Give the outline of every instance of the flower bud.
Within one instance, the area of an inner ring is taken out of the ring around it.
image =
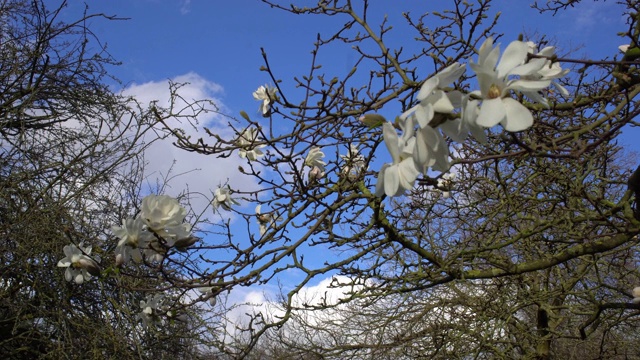
[[[359,118],[359,121],[364,125],[369,127],[370,128],[375,128],[381,126],[386,120],[382,115],[376,114],[365,114]]]
[[[174,244],[174,247],[179,251],[184,251],[189,247],[193,245],[200,239],[194,236],[191,236],[177,240]]]
[[[94,276],[100,276],[100,270],[101,272],[99,265],[93,260],[87,257],[82,257],[84,258],[79,259],[77,263],[78,267],[79,267],[86,270],[90,274]]]
[[[121,267],[124,263],[124,256],[121,254],[117,254],[116,257],[115,263],[117,267]]]

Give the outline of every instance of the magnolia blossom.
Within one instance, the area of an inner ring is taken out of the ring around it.
[[[249,127],[244,129],[240,134],[238,138],[235,143],[239,148],[239,154],[241,158],[246,158],[250,160],[250,161],[254,161],[260,157],[265,156],[261,149],[267,145],[256,144],[259,140],[259,134],[258,129],[253,127]]]
[[[140,307],[142,310],[138,315],[139,317],[147,327],[151,327],[151,326],[159,323],[163,324],[164,322],[161,317],[161,309],[164,298],[161,294],[154,295],[148,295],[146,300],[140,300]]]
[[[92,246],[83,247],[81,244],[78,248],[75,244],[72,244],[64,246],[63,251],[66,256],[57,263],[57,267],[66,267],[65,274],[65,281],[73,281],[78,284],[82,284],[84,281],[88,281],[91,277],[91,274],[95,275],[99,275],[100,269],[97,263],[87,255],[91,254]]]
[[[322,171],[324,171],[324,166],[327,164],[322,160],[326,155],[321,151],[320,147],[315,146],[310,149],[305,159],[304,164],[312,168],[317,167]]]
[[[317,166],[315,166],[309,171],[308,175],[309,179],[309,183],[313,183],[321,179],[325,176],[325,172],[324,169]]]
[[[417,132],[415,146],[412,154],[415,166],[420,171],[425,174],[427,173],[429,167],[430,167],[437,171],[446,171],[450,168],[449,155],[449,151],[447,143],[443,136],[437,129],[428,126],[421,129]]]
[[[120,265],[128,263],[131,258],[137,263],[142,262],[142,253],[140,248],[145,248],[151,234],[143,230],[144,224],[140,218],[133,219],[129,218],[123,220],[121,227],[117,226],[112,226],[112,231],[114,235],[120,239],[115,250],[116,256],[116,265],[120,266]]]
[[[394,162],[384,164],[379,172],[375,192],[378,197],[385,193],[388,196],[397,196],[402,194],[405,190],[409,190],[413,188],[413,184],[419,174],[419,172],[414,164],[414,161],[409,152],[404,152],[405,148],[411,149],[412,147],[403,136],[402,142],[392,125],[388,122],[383,124],[383,135],[385,144]],[[405,134],[408,138],[412,138],[411,134],[413,131],[410,125],[406,130]]]
[[[214,193],[214,199],[212,203],[213,207],[216,209],[221,206],[226,210],[231,210],[232,205],[239,205],[239,202],[231,196],[231,191],[230,186],[226,185],[216,189]]]
[[[447,173],[437,180],[437,188],[441,190],[442,190],[442,194],[444,198],[449,198],[450,196],[450,191],[453,185],[453,181],[455,180],[456,174],[454,173]]]
[[[559,63],[548,60],[555,57],[555,48],[552,46],[548,46],[537,52],[537,47],[535,43],[531,42],[526,42],[529,48],[529,53],[538,56],[543,56],[547,58],[544,64],[540,70],[534,74],[525,76],[524,78],[530,80],[551,80],[551,84],[556,88],[561,95],[568,97],[570,92],[560,84],[553,80],[555,80],[565,76],[569,73],[570,69],[562,69]],[[540,103],[547,104],[546,99],[541,96],[537,91],[531,91],[521,90],[527,97]]]
[[[436,113],[450,113],[455,109],[448,95],[440,87],[450,84],[458,80],[465,71],[465,66],[458,63],[454,63],[433,76],[424,82],[417,96],[419,103],[401,115],[401,118],[407,118],[411,113],[415,114],[416,120],[421,128],[428,126]]]
[[[353,181],[358,177],[362,170],[365,166],[365,158],[359,154],[359,151],[356,145],[350,144],[349,150],[347,155],[340,155],[341,159],[345,162],[341,170],[341,174],[345,175],[349,180]]]
[[[161,261],[166,253],[168,247],[176,246],[180,250],[184,250],[198,240],[191,235],[191,225],[184,222],[187,212],[175,198],[163,195],[149,195],[143,199],[140,214],[136,219],[124,219],[121,226],[112,226],[112,233],[120,239],[116,248],[116,265],[120,266],[127,263],[131,259],[138,263],[142,261],[143,257],[151,261]]]
[[[145,197],[142,202],[140,217],[150,230],[156,232],[160,232],[166,228],[178,226],[182,224],[186,216],[187,212],[179,203],[177,199],[166,195],[154,195],[152,194]]]
[[[527,76],[536,76],[548,60],[540,57],[528,60],[529,46],[521,41],[514,41],[509,44],[503,53],[499,62],[500,50],[499,45],[493,48],[493,40],[490,36],[482,45],[479,50],[478,63],[470,63],[471,69],[476,73],[478,82],[480,86],[480,91],[475,91],[471,94],[482,99],[482,103],[476,120],[477,124],[487,127],[492,127],[499,123],[508,131],[514,132],[528,129],[533,123],[533,117],[529,110],[518,101],[510,97],[510,91],[523,91],[527,93],[540,91],[550,85],[551,79],[529,80]],[[538,101],[541,97],[535,97],[531,100]]]
[[[277,221],[282,221],[282,217],[275,217],[269,213],[262,213],[260,204],[256,206],[255,210],[259,225],[259,231],[261,236],[264,235],[269,227],[275,228]]]
[[[254,99],[261,101],[259,110],[263,116],[269,116],[271,112],[271,102],[277,100],[277,89],[269,86],[270,85],[265,85],[259,87],[253,94]]]
[[[217,302],[217,298],[213,292],[213,287],[209,286],[207,287],[200,287],[198,290],[208,299],[211,306],[215,306]]]

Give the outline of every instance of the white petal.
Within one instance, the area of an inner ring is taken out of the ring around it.
[[[446,121],[438,127],[455,142],[462,143],[467,137],[469,133],[468,129],[463,122],[459,119],[452,120]]]
[[[70,258],[66,257],[62,259],[57,263],[57,267],[69,267],[71,264]]]
[[[67,268],[64,275],[65,275],[65,280],[68,281],[72,281],[73,277],[73,270],[71,268]]]
[[[419,172],[414,165],[413,159],[407,158],[398,165],[398,169],[400,185],[404,190],[410,190],[413,188],[413,184],[419,174]]]
[[[440,86],[444,85],[448,85],[458,80],[460,76],[464,73],[466,69],[464,64],[460,64],[456,62],[444,69],[438,74],[439,80],[439,84]]]
[[[498,44],[488,55],[483,64],[480,64],[487,70],[494,70],[498,61],[499,55],[500,57],[500,45]]]
[[[446,93],[450,101],[454,108],[460,108],[462,105],[463,100],[464,96],[460,91],[454,90]]]
[[[570,95],[569,91],[563,86],[562,85],[557,83],[558,82],[553,82],[552,85],[559,91],[562,96],[567,97]]]
[[[526,129],[532,126],[533,122],[533,117],[530,111],[523,105],[519,102],[511,98],[503,98],[504,107],[506,111],[506,117],[502,123],[506,131],[514,132],[521,131]]]
[[[430,166],[429,161],[431,157],[429,145],[428,147],[423,131],[419,131],[416,136],[416,141],[413,153],[413,159],[416,166],[419,170],[425,173],[428,166]]]
[[[400,187],[400,182],[398,164],[395,164],[388,167],[384,173],[384,184],[385,194],[390,197],[395,196],[398,191],[399,185]]]
[[[387,148],[393,159],[393,163],[398,163],[400,160],[399,139],[396,131],[393,127],[388,121],[383,124],[383,135],[385,144]]]
[[[494,98],[496,99],[484,100],[482,103],[479,114],[476,120],[477,124],[486,127],[492,127],[496,125],[502,121],[506,115],[506,113],[503,102],[503,99],[499,98]]]
[[[378,174],[376,186],[375,193],[376,196],[381,197],[384,193],[385,195],[384,183],[384,179],[385,173],[390,164],[384,164],[380,170]]]
[[[449,99],[446,95],[443,90],[438,90],[429,97],[429,101],[433,104],[433,108],[435,112],[444,113],[451,113],[454,109],[454,108]]]
[[[419,105],[416,110],[415,113],[415,117],[421,129],[427,126],[433,118],[434,114],[434,112],[433,108],[430,104],[426,104],[423,106],[424,105]]]
[[[533,75],[544,67],[548,60],[541,58],[534,58],[525,64],[518,66],[510,71],[508,75],[513,75],[524,76]]]
[[[528,97],[531,101],[535,102],[548,106],[548,102],[547,101],[539,92],[535,91],[521,91],[521,93]]]
[[[516,81],[511,81],[505,89],[503,89],[503,94],[510,89],[512,90],[531,91],[538,91],[548,87],[551,83],[551,80],[536,80],[538,81],[530,80],[514,80]]]
[[[476,125],[470,125],[469,127],[471,134],[476,140],[482,144],[486,144],[488,140],[487,136],[485,132],[484,128],[481,127]]]
[[[518,66],[524,63],[528,55],[528,50],[529,48],[527,44],[521,41],[512,41],[507,47],[504,52],[496,69],[498,73],[498,77],[502,78],[510,74],[511,71]]]
[[[493,41],[492,37],[488,37],[483,43],[480,48],[478,52],[479,57],[479,61],[485,59],[493,48]]]
[[[437,76],[433,76],[424,82],[417,96],[418,100],[422,100],[428,97],[439,84],[439,79]]]

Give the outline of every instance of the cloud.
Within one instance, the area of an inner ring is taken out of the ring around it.
[[[161,183],[166,180],[165,194],[176,196],[187,190],[192,194],[191,205],[195,213],[199,214],[209,206],[213,191],[221,184],[230,183],[235,190],[251,191],[259,188],[256,181],[250,177],[242,174],[236,169],[247,161],[233,154],[227,158],[219,158],[182,150],[173,145],[174,138],[168,137],[152,144],[145,153],[145,159],[148,163],[145,169],[145,177],[152,192],[157,182]],[[166,122],[170,127],[180,128],[193,139],[203,138],[205,142],[214,141],[201,129],[205,127],[224,138],[230,138],[235,135],[228,125],[229,119],[223,115],[230,113],[220,98],[223,94],[223,87],[192,72],[169,79],[173,83],[185,84],[178,89],[180,98],[174,105],[174,109],[186,109],[188,103],[198,100],[211,100],[219,111],[198,114],[195,118],[195,127],[183,119],[170,119]],[[122,94],[135,97],[144,107],[155,101],[159,107],[168,107],[170,103],[170,95],[169,80],[129,85]]]
[[[566,27],[573,32],[580,31],[594,31],[600,29],[605,25],[611,25],[622,21],[619,14],[621,13],[615,4],[607,2],[584,2],[574,7],[568,8],[566,12],[562,15],[570,22],[573,23],[573,26]]]
[[[227,328],[231,333],[239,324],[241,328],[247,325],[251,316],[259,313],[270,322],[280,320],[285,313],[282,303],[280,290],[273,287],[253,288],[247,289],[234,289],[229,296],[229,302],[238,305],[227,314],[228,324]],[[353,287],[339,284],[350,284],[351,280],[345,276],[333,276],[322,279],[317,285],[304,286],[292,297],[292,307],[305,309],[310,306],[337,305],[340,300],[348,297],[350,292],[362,288],[359,284]],[[337,319],[342,304],[334,308],[329,308],[322,310],[317,310],[306,319],[311,323],[319,323],[325,318],[334,314]]]
[[[180,10],[181,14],[185,15],[191,11],[191,0],[182,0],[181,3]]]

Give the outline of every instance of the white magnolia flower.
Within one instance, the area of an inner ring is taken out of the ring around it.
[[[226,185],[216,189],[214,193],[214,199],[212,203],[214,210],[221,206],[227,210],[231,210],[232,205],[239,205],[239,202],[231,196],[231,191],[230,186]]]
[[[161,324],[164,322],[161,317],[161,309],[164,298],[161,294],[154,295],[148,295],[146,300],[140,300],[140,307],[142,310],[138,315],[139,317],[147,327],[160,323]]]
[[[349,150],[347,155],[340,155],[341,159],[345,162],[341,170],[341,174],[345,175],[350,180],[355,180],[359,175],[365,166],[365,158],[359,154],[359,151],[356,145],[350,144]]]
[[[415,114],[416,120],[421,128],[427,127],[434,117],[435,113],[450,113],[455,109],[447,93],[440,88],[458,80],[465,71],[465,64],[454,63],[433,76],[424,82],[417,96],[419,103],[401,115],[401,118],[405,119],[411,114]]]
[[[383,135],[385,144],[394,162],[384,164],[379,172],[375,193],[378,197],[384,194],[388,196],[397,196],[402,194],[405,190],[409,190],[413,188],[413,184],[420,172],[415,167],[413,158],[405,152],[405,148],[411,148],[411,155],[413,152],[412,146],[408,145],[408,141],[405,141],[405,135],[413,133],[412,125],[408,126],[403,137],[403,145],[396,131],[390,123],[387,122],[383,124]],[[413,137],[408,135],[412,139]]]
[[[72,244],[64,246],[63,251],[66,256],[57,263],[57,267],[66,267],[65,274],[65,281],[73,281],[78,284],[82,284],[84,281],[88,281],[91,277],[91,274],[95,275],[99,275],[100,269],[97,263],[87,255],[91,254],[92,246],[83,247],[81,244],[79,248],[75,244]]]
[[[211,306],[215,306],[217,302],[217,298],[213,292],[213,287],[209,286],[207,287],[200,287],[199,290],[207,299],[208,297],[209,302]]]
[[[304,164],[312,168],[317,167],[322,171],[324,171],[324,166],[327,164],[322,160],[326,155],[321,151],[320,147],[314,146],[309,151],[305,159]]]
[[[241,158],[246,158],[254,162],[257,158],[264,156],[264,154],[261,149],[267,145],[256,144],[259,142],[259,133],[257,128],[250,127],[243,130],[240,134],[238,138],[235,143],[239,148],[239,154]]]
[[[529,46],[521,41],[514,41],[509,44],[503,53],[499,62],[500,50],[499,45],[493,48],[493,41],[490,36],[482,45],[479,50],[478,63],[470,63],[470,67],[476,73],[478,82],[480,86],[480,91],[475,91],[471,94],[482,98],[482,103],[476,121],[479,125],[486,127],[492,127],[500,123],[508,131],[520,131],[529,128],[533,123],[533,117],[529,110],[518,101],[510,97],[510,91],[536,92],[550,86],[550,79],[530,80],[525,77],[536,75],[546,63],[547,59],[537,58],[531,59],[526,63]]]
[[[313,183],[318,180],[322,179],[325,175],[325,173],[324,169],[317,166],[315,166],[309,171],[308,175],[309,179],[309,183]]]
[[[548,60],[555,57],[555,48],[552,46],[548,46],[537,52],[537,47],[535,43],[531,42],[527,42],[529,53],[534,55],[543,56],[547,58],[542,68],[535,74],[522,77],[529,80],[551,80],[551,84],[565,97],[569,97],[569,91],[557,82],[553,81],[567,75],[571,71],[568,69],[562,69],[559,63]],[[547,104],[546,100],[536,91],[531,91],[521,90],[521,92],[531,99],[540,103]]]
[[[259,87],[253,94],[254,99],[261,101],[259,110],[263,116],[269,116],[271,112],[271,102],[278,100],[277,93],[277,89],[273,87],[269,87],[268,85],[264,85]]]
[[[453,181],[455,180],[456,174],[454,173],[447,173],[437,180],[437,188],[442,191],[442,194],[444,198],[449,198],[450,196],[450,191],[453,185]]]
[[[633,302],[637,304],[640,303],[640,287],[635,287],[632,292],[633,296],[634,296],[633,301]]]
[[[144,223],[151,231],[160,232],[170,227],[180,226],[183,222],[187,213],[186,209],[181,206],[176,198],[165,195],[154,195],[152,194],[145,197],[142,202],[140,217]]]
[[[164,239],[168,247],[172,246],[177,240],[189,237],[191,233],[191,225],[183,222],[187,213],[186,209],[179,204],[178,200],[172,197],[164,195],[149,195],[143,199],[141,209],[140,217],[149,230]]]
[[[419,130],[416,135],[415,147],[412,154],[415,167],[425,175],[430,167],[437,171],[446,171],[450,168],[449,155],[449,150],[447,142],[439,131],[429,126],[427,126]]]
[[[461,121],[469,130],[472,136],[479,142],[483,144],[486,144],[488,140],[487,136],[483,127],[478,124],[477,121],[479,113],[479,100],[473,100],[468,97],[464,97],[462,104],[462,108]]]
[[[123,220],[121,227],[115,226],[111,228],[114,235],[120,239],[115,250],[116,256],[116,265],[120,266],[120,265],[128,263],[131,258],[137,263],[142,262],[142,253],[140,248],[145,248],[150,235],[152,235],[148,232],[143,230],[144,224],[141,218],[133,219],[129,218]]]
[[[275,228],[277,221],[282,221],[282,217],[275,217],[270,213],[262,213],[260,204],[256,206],[255,210],[259,225],[259,231],[261,236],[264,235],[269,227]]]

